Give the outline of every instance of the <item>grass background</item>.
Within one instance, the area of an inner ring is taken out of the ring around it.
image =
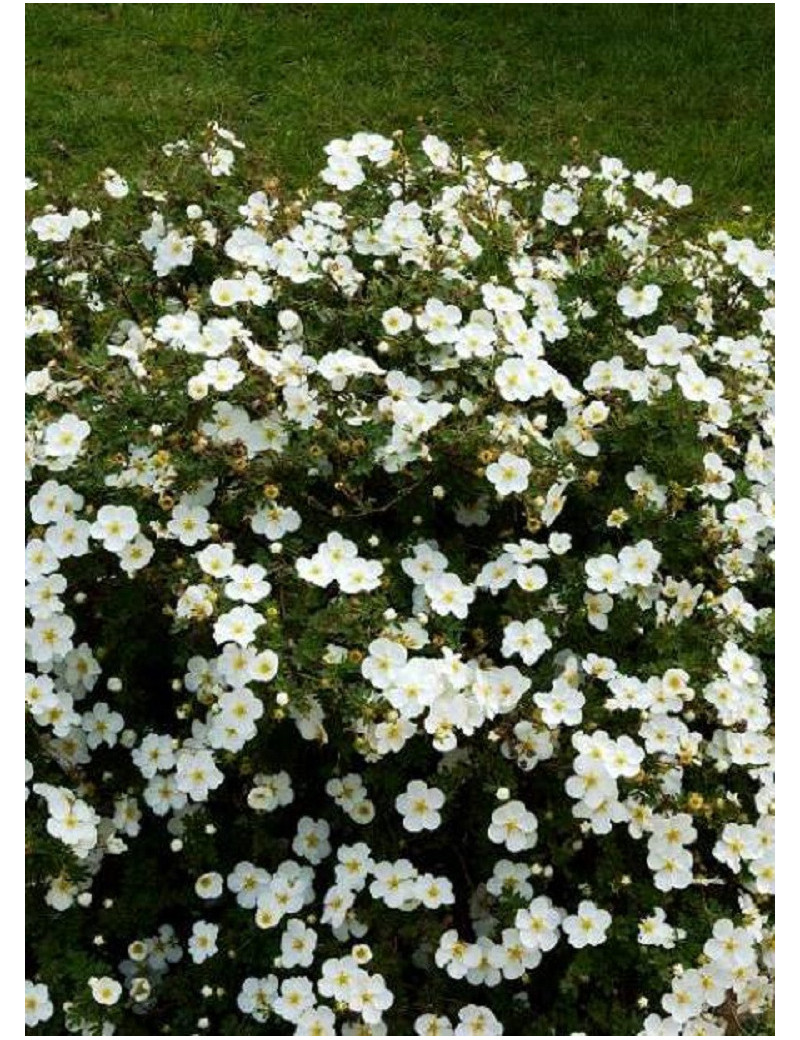
[[[597,150],[693,184],[698,211],[721,219],[746,202],[764,213],[773,211],[774,4],[421,5],[301,4],[27,4],[27,172],[70,191],[110,164],[126,175],[143,171],[147,155],[165,141],[197,133],[211,117],[237,131],[269,164],[269,170],[296,186],[312,179],[322,166],[321,147],[330,139],[363,128],[385,133],[422,124],[448,138],[503,146],[506,155],[552,170],[573,155],[573,137],[583,158]]]

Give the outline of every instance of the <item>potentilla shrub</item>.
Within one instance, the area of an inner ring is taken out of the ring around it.
[[[108,168],[80,205],[28,182],[28,541],[27,545],[28,1025],[34,1032],[211,1035],[696,1035],[768,1031],[772,1011],[773,763],[771,679],[773,532],[773,257],[767,237],[739,226],[699,232],[690,188],[607,157],[542,177],[493,153],[464,154],[431,134],[416,144],[365,132],[330,143],[319,182],[288,196],[232,134],[212,123],[202,143],[173,142],[137,185]]]

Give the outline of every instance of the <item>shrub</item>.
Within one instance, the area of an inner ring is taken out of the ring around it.
[[[28,426],[29,505],[27,662],[29,952],[26,1020],[35,1031],[259,1035],[706,1034],[766,1030],[772,1002],[772,256],[739,224],[703,235],[685,214],[692,190],[607,157],[542,178],[494,153],[463,154],[430,134],[417,144],[367,133],[329,143],[320,186],[289,197],[229,132],[211,123],[201,144],[171,143],[140,185],[108,169],[82,204],[45,205],[34,183],[28,227]]]

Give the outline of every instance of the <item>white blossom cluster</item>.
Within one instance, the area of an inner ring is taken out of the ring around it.
[[[774,738],[769,645],[774,526],[774,258],[770,247],[717,230],[698,242],[671,233],[692,189],[604,156],[595,167],[565,166],[554,181],[490,152],[470,156],[430,134],[413,150],[404,137],[365,133],[329,143],[319,186],[287,201],[269,181],[255,190],[237,181],[241,140],[211,123],[201,147],[174,141],[164,154],[186,168],[189,188],[153,191],[107,167],[96,208],[64,212],[28,196],[26,626],[30,887],[47,925],[31,925],[36,961],[26,988],[26,1025],[74,1032],[242,1030],[317,1035],[537,1035],[607,1031],[612,1023],[580,1019],[590,984],[621,1009],[632,1035],[723,1035],[732,1024],[769,1014],[773,1002]],[[47,915],[93,943],[86,960],[48,975]]]

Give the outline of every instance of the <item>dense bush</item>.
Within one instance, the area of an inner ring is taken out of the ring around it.
[[[35,1031],[260,1035],[709,1034],[768,1031],[772,1004],[772,253],[741,225],[697,234],[690,188],[610,159],[563,167],[552,182],[494,154],[465,155],[431,135],[416,144],[366,133],[331,142],[320,186],[288,198],[230,133],[212,123],[202,144],[171,143],[140,185],[108,169],[83,203],[55,198],[29,181],[27,443],[30,484],[27,605],[28,947],[27,1024]]]

